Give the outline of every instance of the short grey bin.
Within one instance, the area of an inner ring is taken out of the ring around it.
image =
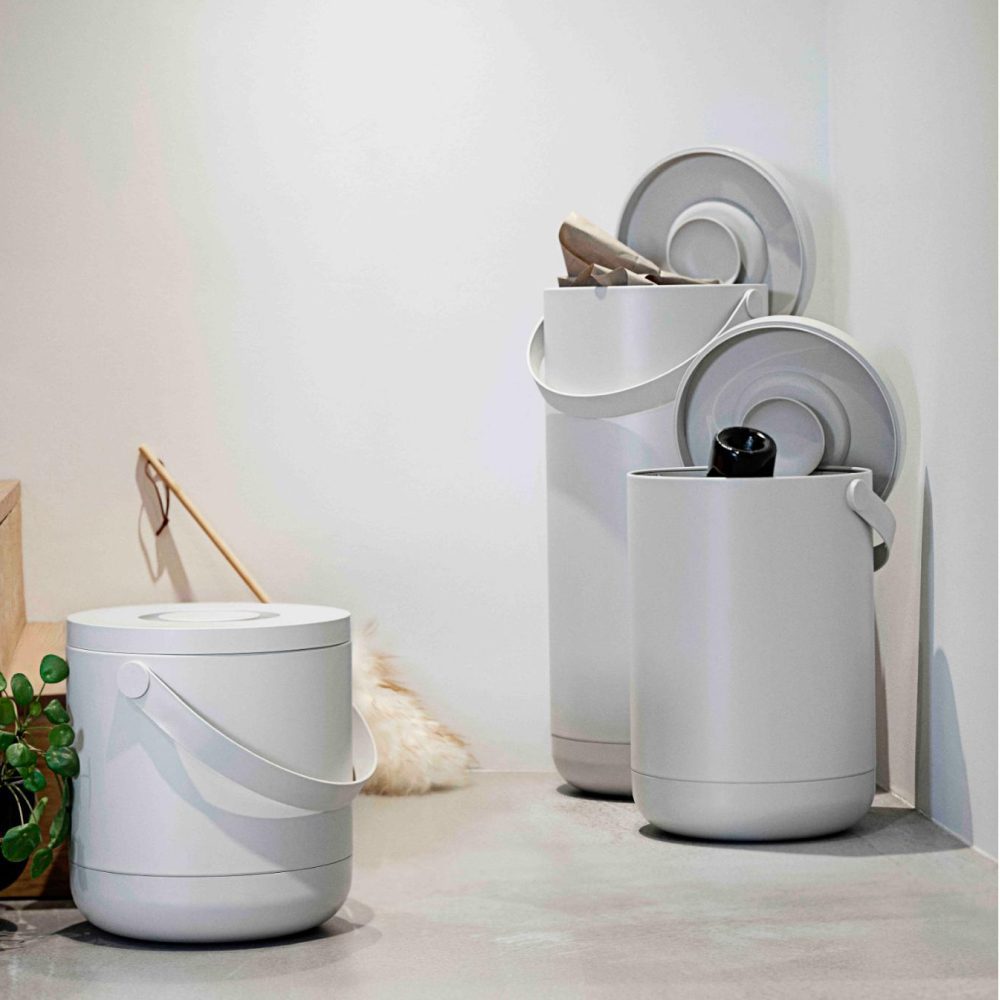
[[[632,620],[632,775],[634,799],[644,816],[660,829],[693,837],[760,840],[815,836],[845,829],[865,815],[875,788],[875,644],[873,571],[886,561],[896,525],[892,513],[872,489],[872,473],[864,468],[829,468],[807,476],[749,479],[707,478],[704,467],[633,472],[628,476],[628,519]],[[873,552],[872,528],[883,539]]]

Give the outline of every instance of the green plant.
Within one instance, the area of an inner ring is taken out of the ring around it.
[[[63,681],[69,674],[68,663],[61,657],[50,653],[43,658],[40,665],[41,689],[36,693],[30,680],[22,673],[13,674],[9,686],[6,676],[0,674],[0,792],[6,791],[14,797],[20,822],[1,833],[0,852],[7,861],[18,863],[30,860],[30,875],[37,878],[51,863],[55,849],[68,838],[73,780],[79,773],[79,759],[72,745],[76,737],[67,711],[58,700],[52,699],[42,708],[42,698],[46,685]],[[49,797],[43,795],[33,803],[27,792],[37,795],[46,789],[46,778],[37,765],[42,757],[56,779],[60,796],[59,808],[49,827],[45,844],[40,822]],[[47,730],[40,720],[42,714],[52,725],[47,731],[48,747],[44,751],[37,745]]]

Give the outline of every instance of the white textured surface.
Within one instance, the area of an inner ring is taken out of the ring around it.
[[[318,998],[397,1000],[676,998],[680,1000],[985,1000],[996,997],[996,866],[886,794],[854,831],[828,839],[769,845],[712,845],[661,836],[646,825],[630,801],[588,800],[560,793],[555,774],[493,774],[478,775],[470,789],[415,798],[361,798],[357,804],[355,870],[351,899],[321,930],[280,941],[228,948],[150,946],[99,932],[74,911],[0,908],[0,996],[38,1000],[148,1000]]]

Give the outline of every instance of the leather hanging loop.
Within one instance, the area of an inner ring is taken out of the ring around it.
[[[169,516],[171,492],[169,485],[160,479],[153,468],[149,460],[147,460],[144,469],[145,475],[153,485],[154,490],[160,510],[162,519],[160,526],[154,531],[157,538],[169,524]],[[164,491],[165,499],[160,490],[161,482]]]

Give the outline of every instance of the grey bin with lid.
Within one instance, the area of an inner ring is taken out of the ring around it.
[[[677,394],[676,427],[680,452],[699,466],[634,472],[628,476],[628,524],[632,635],[632,786],[637,805],[649,822],[671,833],[715,839],[764,840],[824,835],[846,828],[866,814],[875,789],[875,623],[873,572],[887,560],[896,524],[885,502],[902,461],[903,418],[891,386],[847,335],[814,321],[772,316],[735,327],[706,348],[691,365]],[[770,401],[767,429],[790,462],[785,475],[756,479],[707,478],[703,462],[715,432]],[[803,430],[803,409],[818,428],[818,442]]]

